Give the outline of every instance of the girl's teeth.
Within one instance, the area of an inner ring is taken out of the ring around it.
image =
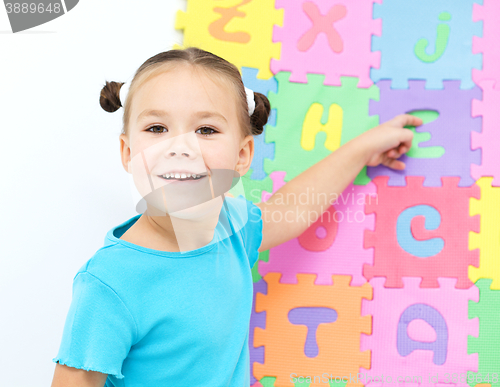
[[[183,179],[190,178],[197,179],[201,177],[201,175],[193,174],[187,174],[181,173],[183,174],[177,173],[170,173],[172,174],[167,174],[163,176],[168,179],[174,179],[172,178],[179,179]]]

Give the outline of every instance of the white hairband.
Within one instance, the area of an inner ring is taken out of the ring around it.
[[[119,93],[119,95],[120,101],[123,107],[125,106],[125,102],[127,97],[131,81],[126,81],[121,87]]]
[[[245,87],[246,97],[247,98],[248,110],[249,116],[252,116],[255,110],[256,103],[255,102],[255,98],[253,90],[249,89],[250,88]],[[130,88],[131,80],[127,80],[121,87],[119,93],[119,94],[120,101],[123,107],[125,104],[129,89]]]
[[[253,90],[249,89],[250,88],[245,87],[245,89],[247,100],[249,116],[252,116],[255,110],[255,105],[256,107],[255,101],[254,94]]]

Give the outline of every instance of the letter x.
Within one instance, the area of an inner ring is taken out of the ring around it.
[[[303,5],[303,10],[311,20],[313,24],[312,28],[305,33],[299,40],[297,44],[297,49],[300,51],[308,51],[314,43],[318,34],[324,32],[327,36],[329,44],[333,52],[338,53],[342,52],[343,48],[343,42],[339,34],[333,27],[333,23],[345,17],[346,13],[346,8],[342,5],[336,5],[331,8],[325,16],[321,14],[316,4],[309,2],[305,2]]]

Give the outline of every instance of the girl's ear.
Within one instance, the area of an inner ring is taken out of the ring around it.
[[[241,176],[245,175],[248,171],[251,165],[253,159],[254,153],[254,140],[253,135],[248,135],[241,141],[240,149],[236,166],[236,170]]]
[[[120,151],[122,164],[127,173],[131,173],[129,169],[129,165],[131,160],[131,153],[129,145],[129,139],[127,135],[123,134],[122,133],[119,137],[120,141]]]

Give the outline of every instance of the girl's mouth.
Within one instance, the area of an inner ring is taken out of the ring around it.
[[[206,173],[195,174],[183,173],[169,173],[171,174],[162,175],[158,175],[158,177],[167,181],[196,181],[204,179],[207,175]]]

